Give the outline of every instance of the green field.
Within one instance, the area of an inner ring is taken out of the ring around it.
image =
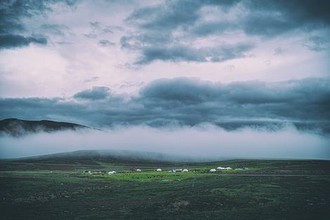
[[[307,161],[237,160],[202,163],[170,163],[150,161],[100,160],[45,159],[41,160],[0,161],[0,208],[1,212],[0,219],[330,219],[330,161]],[[231,166],[233,170],[210,173],[209,170],[220,166]],[[101,171],[106,172],[113,170],[117,171],[115,175],[101,174],[88,174],[88,171],[96,172]],[[188,168],[189,172],[181,172],[171,173],[167,171],[176,168]],[[156,168],[161,168],[163,172],[155,172]],[[243,170],[235,170],[235,168],[248,168]],[[143,172],[135,172],[138,167]]]

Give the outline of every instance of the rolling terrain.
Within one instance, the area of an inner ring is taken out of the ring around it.
[[[0,183],[1,187],[0,198],[0,207],[3,219],[46,219],[80,219],[328,219],[330,212],[328,208],[330,203],[330,162],[317,160],[237,160],[206,162],[171,162],[120,156],[103,156],[94,151],[87,152],[75,152],[68,154],[0,161]],[[221,166],[233,168],[228,170],[209,171]],[[117,173],[109,176],[108,171],[115,171]],[[178,169],[188,169],[188,172],[180,172]],[[178,172],[168,172],[176,168]],[[156,169],[163,169],[157,173]]]

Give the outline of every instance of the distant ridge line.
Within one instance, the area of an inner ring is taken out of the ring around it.
[[[48,120],[26,120],[15,118],[8,118],[6,119],[2,119],[0,122],[0,134],[6,134],[12,136],[19,137],[17,136],[22,136],[34,133],[42,132],[46,132],[48,133],[66,130],[68,130],[89,129],[87,126],[79,124],[68,122],[63,122]]]

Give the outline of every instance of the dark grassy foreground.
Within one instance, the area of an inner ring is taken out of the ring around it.
[[[330,219],[330,161],[256,161],[248,160],[207,163],[178,164],[153,162],[123,161],[77,161],[37,161],[30,160],[26,161],[0,161],[0,183],[1,187],[0,196],[0,219]],[[209,173],[208,170],[218,166],[230,166],[234,168],[248,167],[248,170],[237,170]],[[113,175],[83,173],[83,170],[102,170],[106,171],[115,170],[120,173]],[[189,173],[172,173],[166,172],[171,168],[189,168]],[[159,167],[166,171],[160,172],[152,171]],[[135,168],[140,168],[143,172],[135,172]]]

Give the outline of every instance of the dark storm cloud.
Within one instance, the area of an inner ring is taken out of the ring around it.
[[[129,104],[128,105],[123,101],[121,96],[117,96],[104,93],[109,89],[103,88],[105,89],[96,89],[100,92],[95,92],[95,89],[86,90],[76,94],[74,98],[68,100],[60,98],[6,98],[0,99],[1,114],[0,115],[1,118],[17,118],[38,120],[45,119],[57,119],[72,122],[76,122],[96,126],[112,125],[118,123],[118,120],[114,121],[110,120],[114,114],[116,117],[121,114],[126,115],[126,108],[131,108]],[[103,90],[103,92],[99,91]]]
[[[329,27],[330,23],[330,17],[328,11],[330,8],[330,3],[326,0],[322,0],[317,2],[310,0],[301,0],[286,1],[282,0],[266,1],[255,0],[245,2],[247,9],[250,10],[248,17],[243,24],[244,31],[249,34],[251,34],[269,37],[274,37],[287,32],[301,29],[302,31],[313,30],[320,28]]]
[[[147,86],[141,92],[142,98],[140,100],[147,109],[154,109],[163,110],[164,114],[159,116],[158,119],[162,117],[167,120],[172,118],[180,124],[189,125],[195,125],[201,123],[209,123],[216,124],[223,127],[234,128],[249,124],[259,126],[271,124],[280,126],[283,121],[288,122],[296,122],[299,127],[302,121],[309,121],[313,124],[317,123],[329,125],[329,121],[330,115],[328,111],[330,104],[330,87],[329,81],[323,81],[318,79],[268,84],[257,82],[234,83],[226,85],[216,84],[210,84],[196,80],[177,79],[171,80],[157,81]],[[269,119],[274,119],[274,122],[259,120],[260,118]]]
[[[217,5],[225,9],[234,5],[239,1],[235,0],[231,1],[200,1],[178,0],[172,1],[165,1],[167,3],[156,6],[139,9],[133,12],[131,16],[127,18],[128,22],[137,24],[143,28],[148,29],[155,29],[161,31],[169,29],[174,29],[178,27],[183,26],[188,27],[188,25],[193,25],[200,17],[198,11],[201,7],[206,6],[213,6]]]
[[[107,98],[110,94],[110,92],[109,88],[105,87],[93,87],[93,88],[89,90],[85,90],[78,93],[74,95],[74,98],[82,99],[97,100],[103,99]]]
[[[0,48],[6,48],[26,46],[32,43],[47,44],[47,39],[42,36],[38,37],[30,36],[26,36],[27,28],[23,25],[22,19],[26,18],[46,12],[51,10],[52,4],[59,2],[69,5],[75,4],[76,0],[2,0],[0,7]]]
[[[0,50],[1,48],[5,48],[20,47],[27,46],[31,43],[42,44],[47,44],[47,39],[43,37],[26,37],[19,35],[0,35]]]
[[[221,39],[225,33],[229,32],[238,31],[244,33],[247,37],[252,36],[256,36],[265,39],[277,37],[286,33],[291,33],[300,34],[307,31],[318,30],[329,28],[330,20],[329,11],[330,2],[323,0],[317,2],[310,0],[298,0],[288,1],[280,0],[262,1],[258,0],[236,1],[196,1],[175,0],[171,1],[167,1],[163,4],[139,9],[133,12],[126,20],[129,24],[138,28],[138,30],[132,34],[122,37],[121,44],[123,48],[137,51],[140,55],[136,64],[147,64],[156,60],[170,61],[219,62],[244,56],[244,53],[252,49],[252,44],[243,40],[231,49],[235,51],[241,51],[235,54],[227,54],[231,50],[223,50],[219,59],[218,50],[212,50],[202,47],[195,47],[193,41],[200,38],[211,36]],[[208,7],[218,10],[215,15],[222,19],[210,20],[203,19],[209,12],[202,14],[202,10]],[[242,52],[241,44],[249,44],[251,47],[246,47]],[[223,43],[219,43],[215,46],[221,50]],[[181,37],[176,35],[178,31],[183,33]],[[236,19],[229,19],[234,16]],[[211,60],[206,58],[211,56]],[[224,60],[220,57],[226,57]],[[238,8],[235,12],[235,7]]]
[[[134,23],[147,30],[158,30],[162,31],[179,27],[183,27],[188,30],[190,25],[194,25],[203,17],[198,13],[201,8],[208,6],[219,8],[221,14],[225,14],[227,10],[239,4],[243,6],[243,11],[247,15],[237,14],[239,24],[232,21],[232,23],[221,22],[215,23],[211,21],[205,23],[202,25],[212,25],[214,32],[218,32],[219,27],[223,29],[230,28],[243,28],[246,33],[261,35],[268,35],[272,34],[277,35],[296,28],[305,27],[313,28],[329,26],[330,22],[330,18],[329,14],[330,4],[328,0],[321,0],[316,2],[312,0],[295,0],[291,1],[281,0],[272,0],[268,1],[256,0],[250,0],[244,1],[240,0],[234,1],[180,1],[168,1],[162,5],[136,10],[128,19],[128,21]],[[203,36],[203,31],[198,32]],[[205,31],[206,33],[211,31],[210,29]],[[201,30],[205,27],[200,26]],[[216,24],[220,25],[217,28]]]
[[[183,61],[206,62],[219,62],[236,58],[244,57],[246,52],[250,50],[254,46],[251,44],[242,44],[238,45],[224,45],[214,48],[203,48],[199,49],[186,46],[182,46],[176,45],[172,47],[157,47],[159,48],[154,47],[144,48],[142,52],[142,57],[135,63],[140,64],[147,64],[152,62],[156,60],[171,61],[175,62],[176,61]]]
[[[40,117],[40,119],[46,117],[57,112],[58,115],[64,115],[68,114],[70,115],[73,113],[79,113],[81,114],[84,113],[79,110],[84,108],[84,106],[79,106],[78,104],[74,103],[67,102],[61,99],[56,98],[52,99],[40,98],[10,98],[6,99],[1,99],[0,103],[1,109],[2,107],[1,114],[2,118],[10,118],[12,115],[16,117],[27,118],[31,118]]]
[[[316,131],[326,134],[330,134],[330,81],[326,79],[309,79],[297,81],[288,81],[277,83],[249,82],[243,82],[227,84],[212,83],[195,79],[180,78],[176,79],[167,79],[154,81],[141,89],[139,95],[128,99],[118,95],[108,94],[106,88],[88,90],[75,94],[76,100],[50,99],[0,99],[1,118],[16,117],[28,119],[35,119],[36,114],[40,118],[58,119],[67,118],[74,122],[83,122],[87,125],[103,127],[121,125],[127,126],[134,125],[146,125],[154,127],[183,126],[197,126],[203,124],[212,124],[230,130],[246,127],[275,130],[282,128],[289,124],[294,125],[299,129]],[[83,97],[85,102],[79,102]]]
[[[254,9],[263,10],[267,12],[270,11],[279,11],[282,15],[290,18],[296,22],[297,24],[299,19],[301,24],[307,23],[311,24],[312,23],[316,24],[316,23],[320,24],[329,25],[330,23],[330,16],[328,12],[330,5],[329,1],[325,0],[320,0],[316,2],[312,0],[290,0],[292,1],[278,0],[265,1],[259,0],[251,0],[249,1],[245,1],[248,7]]]

